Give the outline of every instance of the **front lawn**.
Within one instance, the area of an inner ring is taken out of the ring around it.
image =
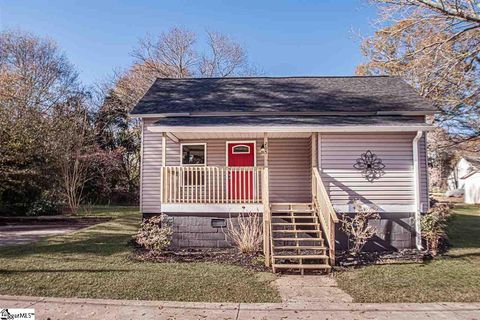
[[[0,248],[0,294],[16,295],[99,298],[191,301],[220,302],[280,302],[277,291],[269,285],[274,278],[272,274],[251,271],[241,267],[224,264],[210,263],[160,263],[138,262],[129,259],[131,248],[126,245],[132,234],[136,232],[140,219],[139,213],[134,211],[127,212],[123,210],[117,210],[119,218],[66,235],[48,238],[40,242],[33,244]],[[107,212],[102,213],[106,216],[117,216]],[[99,209],[96,213],[102,215]]]
[[[420,264],[370,266],[352,271],[337,273],[337,279],[340,287],[351,295],[358,302],[480,302],[480,206],[457,205],[454,210],[455,214],[449,225],[448,232],[451,247],[447,254],[432,261]]]

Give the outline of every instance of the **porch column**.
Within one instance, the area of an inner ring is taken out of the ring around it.
[[[311,186],[312,202],[313,202],[316,195],[316,184],[313,170],[318,167],[318,154],[317,150],[318,144],[318,133],[314,132],[312,133],[311,142],[311,164],[312,168],[311,173]]]
[[[271,250],[271,218],[269,198],[269,183],[268,160],[268,137],[265,131],[263,140],[264,152],[263,154],[264,158],[264,168],[262,186],[263,217],[263,250],[265,258],[265,265],[270,268],[271,262],[271,256],[270,258]]]
[[[164,131],[162,134],[162,159],[161,178],[161,198],[163,203],[167,202],[166,201],[166,194],[164,194],[166,187],[167,180],[166,177],[167,175],[165,167],[166,165],[166,139],[167,135]]]

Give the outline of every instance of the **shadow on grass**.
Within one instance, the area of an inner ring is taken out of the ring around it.
[[[129,216],[104,223],[66,235],[48,238],[39,242],[32,244],[19,245],[0,248],[0,258],[14,258],[19,259],[24,258],[30,255],[49,255],[53,254],[78,255],[87,254],[101,256],[108,256],[127,251],[127,243],[138,227],[139,219],[135,216]]]
[[[124,273],[133,272],[137,272],[136,270],[120,269],[36,269],[22,270],[18,270],[0,269],[0,275],[9,275],[29,273],[71,273],[75,272],[88,273],[99,273],[120,272]]]
[[[480,237],[478,236],[480,233],[480,207],[474,206],[469,206],[459,205],[454,208],[454,214],[449,222],[447,230],[448,237],[452,248],[470,248],[474,249],[476,248],[480,249]]]

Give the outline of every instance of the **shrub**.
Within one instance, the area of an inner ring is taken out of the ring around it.
[[[255,253],[259,251],[263,239],[262,234],[263,236],[262,228],[260,222],[259,213],[240,213],[237,220],[238,222],[238,226],[234,225],[233,220],[230,216],[227,226],[226,235],[230,239],[234,246],[238,248],[241,253]]]
[[[140,228],[138,232],[134,237],[135,242],[144,248],[152,251],[159,252],[167,248],[171,243],[173,233],[173,229],[168,224],[166,221],[166,217],[162,213],[162,215],[152,217],[143,221]]]
[[[25,215],[30,216],[56,215],[61,213],[61,207],[60,205],[57,201],[46,199],[40,199],[36,201],[35,201]]]
[[[374,209],[369,207],[359,200],[354,200],[353,204],[355,213],[354,215],[343,214],[341,221],[341,230],[347,235],[349,252],[353,255],[358,255],[362,250],[367,241],[373,237],[377,231],[376,227],[370,224],[369,225],[369,220],[378,220],[380,217],[378,213]]]
[[[439,246],[440,242],[446,239],[446,229],[448,220],[451,215],[450,208],[448,204],[442,204],[438,203],[432,207],[426,215],[422,216],[421,221],[422,238],[425,239],[427,246],[427,251],[429,251],[432,256],[436,256],[438,254]]]

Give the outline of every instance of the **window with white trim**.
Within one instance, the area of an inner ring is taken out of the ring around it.
[[[206,166],[206,144],[181,144],[181,151],[182,157],[181,164],[185,166],[192,165],[201,165]]]

